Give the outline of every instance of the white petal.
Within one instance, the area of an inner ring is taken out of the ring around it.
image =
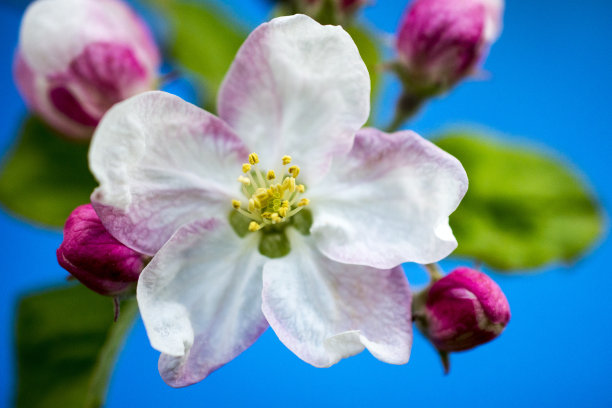
[[[257,253],[255,235],[240,240],[227,224],[212,221],[195,223],[183,227],[168,241],[141,274],[137,291],[138,304],[152,346],[163,353],[159,362],[160,373],[168,384],[177,387],[189,385],[202,380],[211,372],[234,358],[251,345],[268,326],[261,310],[261,266],[265,260]]]
[[[90,168],[101,185],[92,193],[92,202],[106,228],[121,242],[143,253],[154,254],[181,225],[196,220],[213,217],[226,217],[231,209],[231,201],[239,192],[240,185],[235,179],[241,172],[241,162],[249,155],[242,143],[221,120],[173,95],[161,92],[148,92],[136,96],[116,105],[105,115],[94,135],[89,154]]]
[[[314,220],[311,230],[319,248],[324,254],[336,261],[370,266],[378,268],[390,268],[405,262],[431,263],[446,257],[455,249],[457,244],[448,225],[448,217],[456,208],[467,190],[468,183],[466,173],[458,160],[416,134],[410,131],[387,134],[374,129],[364,129],[357,134],[353,149],[349,155],[336,161],[323,184],[309,192]]]
[[[302,167],[304,176],[314,181],[328,170],[330,155],[349,151],[355,133],[367,120],[369,113],[370,81],[368,72],[351,37],[340,27],[322,25],[303,15],[277,18],[260,26],[250,35],[238,53],[226,77],[219,94],[219,116],[229,123],[251,149],[257,152],[265,165],[269,167],[276,166],[282,155],[288,154],[294,158],[294,162]]]
[[[39,74],[51,74],[63,72],[74,58],[81,53],[86,45],[95,42],[114,42],[132,46],[140,61],[152,71],[156,69],[159,62],[159,55],[149,32],[144,24],[124,2],[115,0],[38,0],[31,4],[26,11],[22,23],[20,33],[20,48],[27,63]]]
[[[388,363],[403,364],[408,361],[412,342],[411,301],[408,283],[400,266],[387,271],[369,267],[341,264],[326,258],[294,232],[291,237],[292,251],[287,257],[267,262],[264,267],[263,312],[281,341],[301,359],[317,367],[327,367],[366,348],[377,358]]]

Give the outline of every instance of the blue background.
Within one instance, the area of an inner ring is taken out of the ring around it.
[[[417,333],[410,362],[404,366],[383,365],[365,352],[327,369],[316,369],[302,362],[283,346],[269,329],[253,347],[198,385],[175,391],[163,383],[157,372],[157,352],[150,347],[142,323],[138,323],[129,338],[111,382],[108,407],[149,406],[422,406],[487,406],[590,407],[612,406],[611,296],[610,239],[603,242],[573,267],[548,268],[541,273],[512,276],[492,275],[509,297],[513,318],[502,336],[486,346],[452,356],[451,375],[444,376],[434,350]],[[609,43],[612,38],[612,6],[608,1],[511,0],[507,6],[503,36],[494,46],[484,68],[491,73],[489,80],[465,82],[449,95],[430,104],[410,127],[427,136],[456,124],[476,124],[512,139],[539,145],[560,153],[589,180],[609,214],[612,195],[610,176],[611,134],[609,128],[612,54]],[[0,211],[1,266],[0,303],[0,406],[8,406],[14,382],[13,335],[15,300],[24,292],[64,281],[65,273],[56,263],[55,250],[61,242],[61,233],[30,226]],[[0,153],[4,154],[10,146],[26,109],[12,82],[11,63],[23,7],[18,0],[3,0],[0,11]],[[368,8],[363,15],[378,31],[393,33],[407,1],[378,0],[379,5]],[[259,0],[233,0],[223,2],[225,9],[241,18],[250,28],[267,19],[269,4]],[[391,80],[380,112],[390,114],[398,87]],[[424,283],[424,273],[414,266],[405,268],[412,283]]]

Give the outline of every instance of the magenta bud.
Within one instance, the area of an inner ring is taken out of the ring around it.
[[[417,0],[411,4],[401,21],[397,38],[397,49],[399,60],[397,68],[406,85],[413,93],[428,94],[435,94],[445,91],[467,76],[473,73],[477,65],[482,59],[501,30],[501,18],[503,10],[503,0]]]
[[[141,92],[156,88],[160,60],[159,52],[146,25],[130,8],[127,4],[119,0],[37,0],[28,7],[22,20],[18,50],[14,61],[14,77],[21,94],[30,108],[56,129],[68,136],[75,138],[89,138],[103,115],[113,104]]]
[[[465,267],[461,267],[432,284],[423,294],[420,302],[415,301],[413,313],[418,327],[440,352],[450,352],[467,350],[494,339],[504,330],[510,318],[510,310],[508,302],[504,294],[498,285],[484,273]]]
[[[57,257],[59,264],[83,284],[92,290],[103,295],[112,296],[119,296],[133,291],[140,274],[145,265],[145,256],[123,245],[107,232],[90,203],[78,207],[71,213],[66,222],[64,229],[64,239],[57,251]]]

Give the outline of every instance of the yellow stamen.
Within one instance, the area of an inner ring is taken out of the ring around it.
[[[248,157],[249,162],[251,165],[255,165],[255,164],[259,163],[259,158],[257,154],[255,153],[250,153]]]
[[[309,200],[301,197],[306,187],[302,184],[298,185],[296,179],[301,171],[297,165],[292,165],[282,171],[283,175],[278,178],[274,170],[262,171],[256,166],[260,161],[256,152],[248,155],[248,161],[242,164],[242,174],[237,180],[242,183],[241,190],[247,201],[243,208],[243,202],[237,199],[232,200],[232,207],[239,213],[251,221],[249,225],[249,231],[254,232],[274,224],[283,223],[301,210],[305,206],[309,204]],[[292,161],[291,156],[282,156],[282,165],[289,165]]]
[[[291,175],[295,178],[297,178],[299,174],[300,170],[301,169],[297,166],[291,166],[288,170]]]
[[[295,179],[292,177],[287,177],[283,180],[282,187],[282,188],[291,192],[294,192],[296,187]]]
[[[258,188],[255,192],[254,196],[253,197],[261,202],[262,202],[268,199],[269,197],[268,191],[262,188]]]

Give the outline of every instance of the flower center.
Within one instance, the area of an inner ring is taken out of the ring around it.
[[[259,159],[257,153],[251,153],[248,158],[248,162],[242,165],[243,175],[239,176],[238,180],[242,185],[242,192],[247,199],[243,201],[236,199],[232,200],[232,207],[238,212],[251,220],[248,227],[249,231],[254,232],[268,226],[285,222],[309,204],[309,199],[301,197],[305,190],[305,186],[296,182],[300,170],[299,166],[294,165],[287,167],[291,162],[291,156],[282,156],[282,174],[279,178],[274,170],[264,171],[258,167]]]

